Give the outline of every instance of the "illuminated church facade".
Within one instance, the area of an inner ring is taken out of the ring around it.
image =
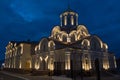
[[[33,53],[27,53],[27,52],[24,54],[29,54],[29,63],[28,61],[29,66],[26,66],[31,69],[42,70],[59,71],[63,72],[68,70],[68,71],[72,68],[75,70],[81,70],[88,71],[95,70],[95,60],[97,59],[99,60],[100,68],[103,69],[107,70],[110,69],[114,69],[118,66],[116,66],[116,62],[114,54],[108,52],[108,48],[107,44],[102,41],[97,35],[90,35],[87,29],[84,25],[79,25],[78,22],[78,14],[75,12],[71,10],[68,10],[64,12],[60,15],[61,23],[61,25],[60,26],[56,26],[52,29],[51,34],[48,38],[42,38],[40,42],[36,45],[35,44]],[[9,63],[6,57],[6,61],[5,63],[7,68]],[[20,67],[14,67],[17,68],[22,68]],[[24,58],[19,58],[22,59]],[[18,65],[21,66],[23,65]],[[25,49],[27,49],[26,47]],[[16,63],[15,65],[17,65]],[[24,67],[23,68],[24,70]]]

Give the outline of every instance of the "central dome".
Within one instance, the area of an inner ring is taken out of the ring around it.
[[[67,10],[63,12],[60,16],[61,22],[61,30],[65,31],[63,30],[67,31],[68,34],[71,30],[77,29],[76,28],[78,24],[78,14],[72,10],[71,9],[67,9]]]

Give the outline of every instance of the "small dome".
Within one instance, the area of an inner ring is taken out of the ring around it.
[[[67,10],[63,12],[60,16],[60,17],[70,14],[70,15],[74,15],[78,16],[78,14],[72,10],[71,9],[67,9]]]

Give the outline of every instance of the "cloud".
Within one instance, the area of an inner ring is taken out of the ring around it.
[[[50,0],[43,1],[33,0],[16,0],[12,3],[10,4],[12,5],[10,5],[13,10],[18,14],[22,16],[24,19],[25,20],[30,21],[31,23],[32,20],[39,19],[43,19],[47,17],[48,19],[51,15],[53,18],[56,14],[57,13],[59,12],[58,9],[59,11],[62,6],[61,7],[56,4],[58,1],[55,0],[54,3],[48,2],[48,3],[46,2]],[[54,7],[57,6],[59,7]]]

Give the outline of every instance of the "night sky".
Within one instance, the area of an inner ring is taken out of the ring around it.
[[[57,25],[60,25],[60,20],[59,15],[66,10],[68,5],[68,1],[66,0],[0,0],[0,59],[4,59],[5,49],[5,47],[9,41],[13,40],[18,41],[23,40],[21,41],[30,39],[32,41],[40,41],[41,37],[47,36],[47,38],[50,34],[53,27]],[[103,42],[107,43],[109,48],[109,51],[114,52],[117,57],[120,57],[120,49],[119,51],[120,42],[120,0],[70,0],[71,9],[79,14],[79,24],[82,24],[86,26],[90,34],[95,34],[99,36]]]

